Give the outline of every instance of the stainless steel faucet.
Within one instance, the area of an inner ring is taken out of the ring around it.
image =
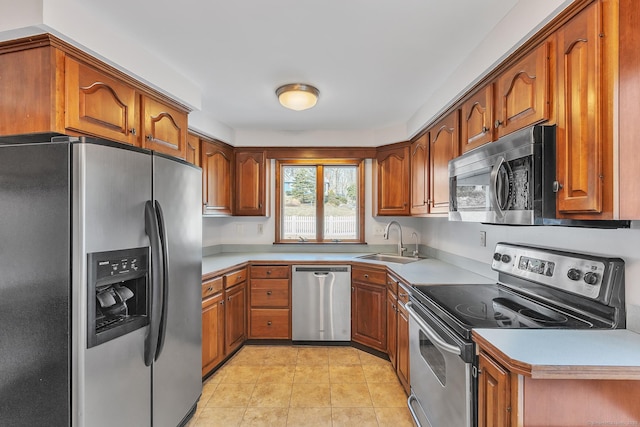
[[[414,257],[418,257],[419,255],[418,239],[418,235],[415,231],[413,232],[412,233],[412,237],[415,237],[415,249],[412,253],[413,258]]]
[[[407,249],[403,247],[402,240],[402,230],[401,226],[397,221],[393,220],[394,221],[389,222],[385,228],[384,234],[383,235],[384,239],[388,240],[389,238],[389,231],[391,226],[395,224],[397,227],[399,231],[398,250],[398,254],[399,256],[403,256],[403,252]]]

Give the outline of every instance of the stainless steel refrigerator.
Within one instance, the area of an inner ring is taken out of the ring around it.
[[[97,139],[56,137],[44,142],[42,135],[5,138],[0,142],[0,426],[175,426],[185,423],[194,412],[201,392],[201,170],[184,162],[149,151]]]

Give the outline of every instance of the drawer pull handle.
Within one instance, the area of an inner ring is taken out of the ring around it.
[[[369,275],[368,274],[364,274],[364,278],[368,279],[369,277]]]
[[[268,275],[272,274],[271,273],[271,271],[269,270],[265,273]]]
[[[272,291],[266,291],[266,293],[268,296],[272,295]]]
[[[208,287],[207,291],[208,290],[210,293],[213,289],[213,287]]]
[[[272,324],[271,320],[270,322],[269,320],[267,323],[268,326],[271,326]]]

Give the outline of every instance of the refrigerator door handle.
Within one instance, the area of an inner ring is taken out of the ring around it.
[[[162,279],[161,283],[162,289],[162,305],[161,316],[159,326],[157,347],[154,360],[158,360],[159,357],[162,351],[165,340],[167,323],[168,299],[169,261],[167,234],[162,208],[159,202],[155,200],[155,208],[158,224],[162,254],[163,265],[162,266]]]
[[[158,346],[160,321],[162,312],[163,296],[162,290],[163,258],[163,252],[161,249],[161,244],[160,233],[155,209],[151,201],[145,202],[145,231],[150,240],[152,264],[152,270],[149,279],[149,290],[151,297],[149,330],[145,338],[144,359],[146,366],[150,366],[155,358]]]

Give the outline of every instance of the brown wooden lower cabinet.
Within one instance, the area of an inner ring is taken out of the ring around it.
[[[250,283],[249,339],[291,339],[291,300],[290,265],[252,265],[250,269]]]
[[[239,347],[247,339],[247,326],[246,322],[247,316],[246,291],[246,282],[241,283],[225,290],[225,353],[229,354]]]
[[[409,316],[406,307],[399,299],[398,307],[397,326],[397,361],[396,372],[399,379],[407,394],[410,394],[410,370],[409,347]]]
[[[352,271],[352,340],[359,343],[383,352],[387,352],[387,312],[386,308],[387,298],[386,275],[384,271],[354,267]]]
[[[398,343],[397,338],[397,296],[391,290],[387,290],[387,353],[393,368],[396,369],[397,365],[397,347]]]
[[[223,360],[225,356],[224,341],[224,324],[224,296],[222,292],[221,292],[202,301],[202,375],[204,376]]]
[[[638,425],[640,418],[640,406],[637,401],[640,394],[640,380],[575,378],[568,366],[566,377],[558,378],[535,378],[510,371],[505,362],[485,352],[480,348],[479,358],[478,397],[478,427],[539,426]],[[601,375],[606,375],[606,370],[600,370]]]

